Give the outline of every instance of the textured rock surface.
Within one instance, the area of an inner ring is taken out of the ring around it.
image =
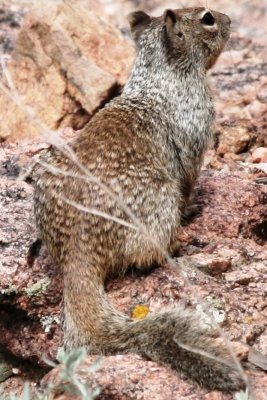
[[[266,45],[267,10],[263,2],[237,0],[234,5],[228,0],[217,0],[216,8],[231,15],[234,29],[240,32],[233,35],[229,46],[231,50],[224,53],[211,75],[217,94],[218,123],[215,129],[215,150],[208,151],[203,172],[196,187],[195,198],[199,211],[177,233],[177,238],[182,244],[175,268],[168,265],[157,269],[147,276],[137,276],[131,272],[125,277],[110,282],[107,287],[110,298],[118,309],[131,316],[136,306],[145,305],[151,313],[180,304],[196,309],[200,317],[209,322],[204,312],[208,310],[214,321],[221,324],[230,338],[242,340],[267,356],[267,273],[267,214],[267,165],[264,157],[267,148],[266,93],[267,54]],[[75,13],[72,0],[53,2],[61,11],[51,19],[58,22],[52,29],[45,16],[52,10],[48,7],[40,23],[31,29],[36,14],[28,14],[16,48],[16,60],[11,62],[11,71],[16,62],[23,67],[15,75],[16,84],[32,105],[36,106],[39,117],[49,124],[45,118],[51,113],[51,126],[66,125],[78,126],[86,121],[102,102],[125,80],[133,52],[132,48],[117,31],[98,18],[109,14],[111,21],[124,29],[126,25],[125,14],[137,7],[159,14],[167,7],[178,7],[177,2],[152,0],[136,2],[122,0],[94,2],[90,0],[75,2]],[[16,143],[7,142],[0,144],[0,359],[2,346],[20,361],[20,367],[14,362],[15,369],[8,366],[8,372],[18,374],[0,385],[0,390],[7,394],[12,390],[20,393],[24,380],[28,379],[34,384],[38,381],[37,366],[41,366],[44,375],[44,355],[54,359],[61,339],[60,320],[60,306],[62,287],[60,274],[43,249],[36,259],[27,260],[28,248],[37,239],[32,216],[32,187],[30,181],[16,180],[19,172],[25,173],[24,167],[29,165],[33,156],[48,145],[35,140]],[[95,360],[90,356],[85,364],[86,372],[80,372],[79,377],[102,389],[101,399],[153,399],[230,400],[234,397],[216,392],[209,393],[164,367],[132,355],[103,357],[98,371],[89,374],[88,368]],[[12,27],[12,21],[22,22],[22,18],[29,10],[30,1],[2,0],[0,10],[0,44],[6,53],[14,46],[19,27]],[[78,74],[78,85],[73,85],[76,71],[71,62],[77,49],[100,76],[101,82],[89,88],[93,96],[83,97]],[[22,116],[5,98],[1,105],[1,132],[6,137],[11,122],[17,137],[25,135],[29,128]],[[267,400],[267,376],[262,372],[250,373],[256,400]],[[58,382],[59,372],[56,368],[42,382]],[[53,398],[65,400],[78,398],[58,392]],[[71,129],[62,133],[65,138],[70,140],[75,134]],[[99,96],[99,104],[91,108],[92,98]],[[27,58],[24,53],[27,49],[34,55],[33,59]],[[59,62],[66,49],[69,57]],[[110,50],[114,44],[119,44],[118,50]],[[91,19],[93,9],[98,16]],[[5,8],[2,21],[1,6]],[[32,362],[32,370],[26,362]]]
[[[35,9],[28,13],[18,37],[15,48],[8,66],[16,88],[22,99],[23,104],[31,108],[41,121],[51,128],[57,128],[61,126],[72,126],[77,129],[85,124],[96,110],[113,96],[118,89],[118,85],[123,84],[128,76],[134,53],[133,45],[124,39],[119,31],[101,18],[82,2],[64,1],[47,1],[42,5],[38,4]],[[11,137],[31,136],[38,131],[36,127],[29,123],[23,111],[18,109],[14,102],[1,93],[0,98],[0,107],[2,111],[0,118],[0,138]]]
[[[256,41],[248,42],[238,35],[233,35],[231,45],[240,58],[237,66],[231,59],[232,51],[227,54],[220,60],[215,69],[211,74],[212,79],[220,95],[217,99],[218,121],[217,142],[217,153],[225,157],[240,160],[246,160],[250,155],[251,149],[258,147],[267,147],[267,103],[264,94],[266,91],[266,86],[267,62],[266,57],[267,49],[266,45]]]
[[[167,368],[163,368],[157,364],[149,361],[145,361],[135,355],[111,356],[105,358],[100,364],[99,368],[96,372],[88,374],[88,370],[95,359],[91,357],[81,366],[81,370],[78,374],[82,382],[88,382],[88,387],[101,387],[101,393],[98,399],[105,400],[126,400],[130,399],[151,400],[182,400],[186,399],[193,400],[229,400],[233,397],[230,395],[223,395],[218,392],[212,392],[208,394],[203,390],[184,379],[179,378],[174,372]],[[265,400],[261,396],[263,387],[267,387],[267,378],[262,375],[255,382],[255,391],[258,400]],[[43,381],[43,383],[59,383],[59,369],[52,371]],[[60,400],[67,400],[76,399],[78,398],[67,393],[63,394],[55,394],[51,399]],[[107,382],[106,376],[110,377]]]
[[[118,309],[130,315],[137,305],[146,305],[151,312],[156,312],[165,307],[181,304],[197,309],[201,318],[205,318],[205,304],[216,322],[222,323],[231,338],[246,341],[266,355],[266,301],[267,285],[266,266],[267,262],[266,237],[267,200],[265,186],[256,185],[254,181],[257,175],[250,172],[249,168],[236,168],[231,173],[220,170],[204,170],[197,186],[195,199],[199,207],[199,213],[185,226],[177,232],[177,237],[181,242],[181,249],[176,268],[169,266],[157,269],[147,276],[136,276],[130,273],[122,279],[114,280],[107,285],[110,297]],[[44,355],[54,358],[60,341],[60,332],[59,321],[60,317],[61,281],[59,271],[49,260],[44,249],[30,266],[27,257],[29,246],[37,239],[32,219],[32,187],[30,183],[14,180],[20,168],[25,164],[29,164],[31,156],[47,146],[41,142],[31,143],[24,142],[24,146],[13,144],[2,144],[1,153],[1,203],[0,244],[2,254],[0,272],[0,343],[6,350],[20,358],[42,366]],[[184,392],[192,395],[191,399],[202,398],[206,392],[199,391],[191,381],[184,382],[173,373],[164,368],[132,356],[124,356],[107,359],[104,369],[99,371],[95,382],[104,387],[104,391],[119,399],[130,398],[131,389],[125,389],[129,397],[123,397],[126,382],[124,365],[130,368],[129,374],[139,378],[141,367],[147,377],[151,366],[156,369],[147,382],[141,382],[136,390],[144,391],[143,399],[152,399],[159,387],[155,385],[155,380],[161,379],[164,384],[161,388],[167,393],[165,398],[183,398],[181,389],[177,397],[174,388],[173,397],[168,397],[172,387],[167,382],[174,380],[174,387],[183,387]],[[253,380],[257,388],[259,376]],[[112,367],[113,375],[106,374]],[[264,375],[260,374],[262,380]]]

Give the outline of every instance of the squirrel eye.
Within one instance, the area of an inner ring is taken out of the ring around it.
[[[209,26],[213,26],[215,23],[215,19],[211,13],[209,12],[208,12],[202,17],[201,21],[202,23]]]

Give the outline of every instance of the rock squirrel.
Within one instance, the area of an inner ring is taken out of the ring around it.
[[[183,372],[208,388],[229,391],[241,388],[243,384],[240,374],[226,346],[215,332],[200,327],[198,319],[192,311],[180,309],[149,315],[144,320],[134,320],[115,310],[105,294],[104,285],[106,278],[114,273],[122,273],[132,265],[144,270],[153,263],[161,263],[165,260],[164,252],[170,250],[183,212],[199,172],[214,120],[214,110],[211,90],[205,73],[216,61],[229,37],[230,29],[230,20],[228,16],[208,9],[198,7],[167,11],[161,17],[152,17],[140,11],[129,14],[132,35],[137,45],[137,55],[130,77],[121,94],[100,110],[82,130],[70,147],[77,160],[58,149],[53,149],[48,159],[50,167],[38,166],[35,194],[35,212],[38,228],[51,256],[62,269],[64,284],[64,345],[67,350],[84,345],[90,352],[99,353],[134,352]],[[134,227],[134,221],[122,204],[140,221],[154,239],[150,240],[143,230]],[[114,195],[107,193],[104,184]],[[234,352],[238,351],[233,343]],[[164,251],[159,250],[158,243]]]

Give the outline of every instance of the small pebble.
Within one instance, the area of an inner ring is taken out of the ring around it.
[[[258,147],[260,148],[255,149],[252,154],[252,162],[255,163],[267,163],[267,148],[263,147]]]

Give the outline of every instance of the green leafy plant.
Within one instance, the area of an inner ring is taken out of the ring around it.
[[[60,367],[59,378],[60,382],[57,384],[49,384],[45,389],[41,391],[31,389],[29,383],[26,383],[24,387],[22,396],[18,397],[17,395],[13,394],[8,395],[4,400],[51,400],[55,394],[65,392],[77,395],[77,398],[81,400],[94,400],[100,395],[100,388],[91,389],[91,386],[86,379],[82,381],[77,373],[79,367],[79,373],[83,373],[94,372],[99,368],[100,358],[96,360],[96,362],[88,368],[82,368],[81,365],[84,361],[86,357],[86,350],[83,348],[78,348],[69,353],[65,353],[64,351],[60,351],[58,355],[58,361],[60,362],[60,366],[51,360],[45,360],[47,364],[53,367]]]
[[[234,400],[253,400],[249,395],[249,393],[248,388],[245,392],[243,391],[236,393],[234,397]]]

